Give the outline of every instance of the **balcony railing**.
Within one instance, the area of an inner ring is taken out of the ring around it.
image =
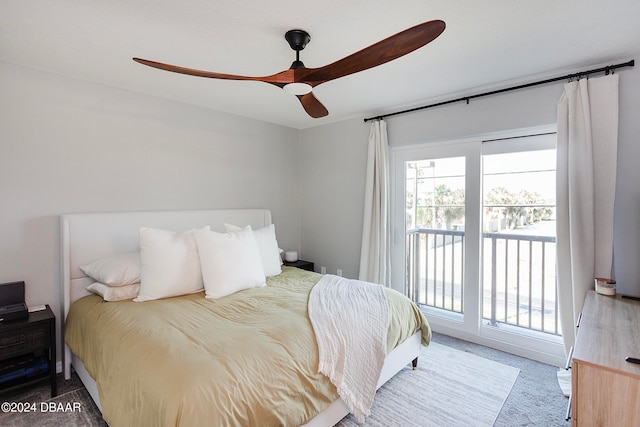
[[[457,313],[463,313],[464,251],[465,237],[464,231],[418,228],[407,231],[407,272],[408,296],[416,303]]]
[[[505,324],[554,335],[560,335],[555,270],[555,237],[500,233],[483,233],[482,270],[482,307],[483,319],[489,324],[494,326]],[[455,313],[463,313],[464,297],[465,231],[417,228],[407,231],[407,275],[408,295],[415,303]]]

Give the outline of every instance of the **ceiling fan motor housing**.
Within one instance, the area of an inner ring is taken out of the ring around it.
[[[299,52],[304,49],[310,40],[310,35],[306,31],[297,29],[286,31],[285,38],[288,42],[291,48],[296,51],[296,59],[291,65],[290,69],[304,68],[304,64],[299,58]]]
[[[303,50],[310,41],[310,35],[306,31],[297,29],[286,31],[285,38],[288,42],[290,46],[293,50],[298,51]]]

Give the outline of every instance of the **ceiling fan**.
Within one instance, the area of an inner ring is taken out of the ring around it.
[[[313,118],[319,118],[327,115],[328,111],[325,107],[312,93],[312,88],[328,81],[372,68],[403,56],[429,43],[439,36],[445,30],[445,23],[439,19],[420,24],[398,33],[335,62],[318,68],[306,68],[300,58],[300,53],[310,41],[310,35],[305,31],[297,29],[288,31],[284,36],[291,48],[296,51],[296,59],[289,69],[270,76],[256,77],[226,74],[193,69],[137,58],[132,58],[136,62],[159,69],[189,75],[218,79],[260,81],[280,87],[297,96],[306,112]]]

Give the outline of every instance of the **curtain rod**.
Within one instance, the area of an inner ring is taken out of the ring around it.
[[[633,67],[635,63],[634,59],[627,62],[603,67],[562,76],[525,84],[487,92],[474,95],[466,96],[451,100],[423,106],[377,116],[364,119],[364,122],[375,120],[380,120],[384,118],[416,111],[463,101],[469,102],[472,99],[506,92],[545,84],[557,81],[578,78],[601,72],[608,74],[612,71],[618,68],[629,67]]]

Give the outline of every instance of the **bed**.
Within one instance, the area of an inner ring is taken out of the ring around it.
[[[65,342],[63,359],[65,379],[70,378],[72,366],[110,425],[287,425],[332,426],[348,414],[349,409],[328,379],[317,372],[317,357],[313,331],[305,311],[309,293],[322,276],[316,273],[283,267],[281,274],[267,278],[266,286],[245,290],[214,300],[209,299],[201,292],[144,302],[124,301],[108,302],[85,289],[95,281],[79,268],[95,260],[140,250],[140,227],[179,231],[208,226],[214,231],[225,232],[225,224],[249,225],[254,231],[272,224],[270,211],[265,209],[211,210],[71,214],[61,216],[61,271],[62,275]],[[392,314],[390,323],[400,328],[387,334],[387,353],[377,384],[378,388],[411,362],[415,364],[422,344],[429,343],[430,330],[423,315],[400,294],[385,290],[389,295],[389,308],[396,304],[413,318],[411,325]],[[153,336],[160,337],[151,344],[159,347],[136,354],[140,342],[154,341]],[[207,348],[222,352],[205,357],[196,352]],[[260,358],[266,354],[266,359],[277,362],[276,368],[264,365]],[[281,312],[304,317],[294,321],[289,318],[278,318]],[[169,389],[177,390],[182,397],[169,397]],[[182,334],[187,328],[193,328],[195,336]],[[142,375],[147,367],[158,373]],[[257,340],[268,336],[267,345]],[[135,329],[141,329],[139,337],[133,335]],[[244,318],[251,311],[256,317]],[[223,378],[234,386],[223,385]],[[250,384],[245,391],[239,384]]]

